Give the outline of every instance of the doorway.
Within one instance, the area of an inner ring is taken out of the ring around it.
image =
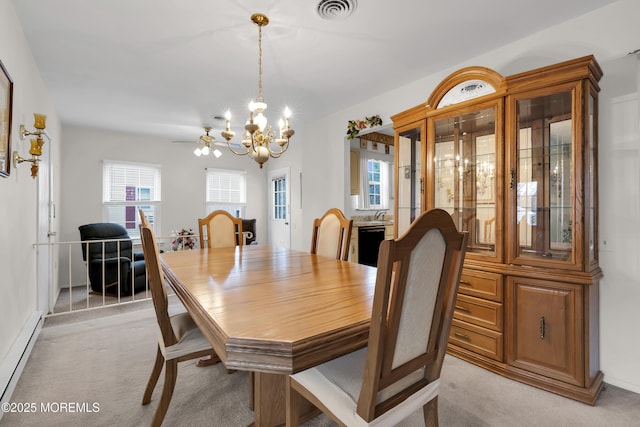
[[[43,156],[43,160],[39,164],[38,184],[37,188],[38,196],[37,229],[37,310],[46,315],[50,312],[57,297],[57,273],[57,262],[53,262],[57,257],[57,248],[49,243],[55,243],[57,225],[55,211],[53,184],[53,167],[52,144],[48,144],[48,148]]]
[[[269,241],[271,245],[281,247],[290,248],[291,244],[290,209],[290,168],[287,167],[269,172],[270,197],[269,208]]]

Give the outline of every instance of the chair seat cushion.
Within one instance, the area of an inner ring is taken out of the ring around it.
[[[187,312],[185,306],[179,303],[178,303],[176,304],[172,304],[168,305],[168,313],[170,317],[172,317]]]
[[[166,347],[163,344],[163,339],[160,333],[159,340],[160,347],[166,360],[170,360],[192,353],[212,349],[212,347],[208,340],[204,337],[199,329],[187,312],[181,312],[170,317],[170,321],[176,337],[179,343]]]
[[[394,408],[368,423],[357,414],[357,403],[363,379],[367,348],[365,348],[298,373],[291,376],[295,381],[308,390],[345,424],[349,426],[386,426],[395,425],[420,408],[426,403],[438,395],[439,379],[429,384]],[[377,399],[381,401],[394,394],[394,390],[415,382],[423,377],[423,371],[419,370],[407,377],[400,383],[392,385],[383,390]]]

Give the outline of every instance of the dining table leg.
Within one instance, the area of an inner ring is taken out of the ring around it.
[[[253,377],[253,402],[255,418],[254,426],[259,427],[272,427],[285,425],[286,419],[286,405],[285,388],[287,375],[256,372],[250,377]],[[307,401],[301,402],[300,411],[300,421],[301,423],[320,413],[320,411]]]

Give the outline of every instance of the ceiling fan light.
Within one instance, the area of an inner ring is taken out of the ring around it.
[[[219,158],[222,154],[222,152],[220,150],[216,149],[214,149],[213,153],[216,158]]]
[[[200,148],[196,148],[194,151],[194,154],[198,157],[200,157],[202,154],[202,152]]]
[[[207,155],[208,155],[210,151],[209,147],[205,145],[201,150],[202,154],[206,156]]]

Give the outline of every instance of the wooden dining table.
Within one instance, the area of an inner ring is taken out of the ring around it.
[[[376,275],[376,268],[284,248],[258,245],[162,253],[161,260],[166,279],[227,368],[252,371],[249,403],[255,412],[255,425],[259,427],[282,425],[285,421],[285,382],[286,376],[361,348],[367,344]],[[315,413],[310,405],[305,412],[304,420]]]

